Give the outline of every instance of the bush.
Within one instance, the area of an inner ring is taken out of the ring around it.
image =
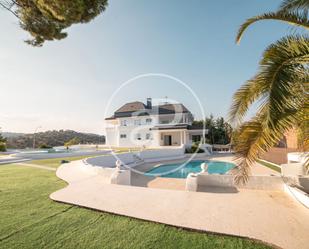
[[[41,149],[51,149],[52,147],[45,144],[42,144],[38,147]]]
[[[199,146],[198,144],[194,144],[190,147],[192,148],[187,148],[185,152],[186,153],[204,153],[205,151],[197,146]]]
[[[6,144],[2,142],[0,142],[0,152],[5,152],[6,150]]]

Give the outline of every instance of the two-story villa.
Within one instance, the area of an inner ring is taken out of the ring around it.
[[[141,102],[133,102],[125,104],[113,113],[114,115],[105,119],[106,127],[106,137],[108,145],[118,147],[138,147],[142,146],[147,147],[174,146],[189,145],[195,142],[201,141],[203,134],[203,127],[199,126],[193,125],[193,115],[183,104],[177,103],[166,103],[159,105],[152,105],[152,99],[147,97],[147,103],[145,104]]]

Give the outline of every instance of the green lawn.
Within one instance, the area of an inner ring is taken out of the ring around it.
[[[73,157],[55,158],[49,159],[35,160],[27,162],[27,163],[34,164],[42,165],[50,167],[52,167],[56,168],[60,166],[61,162],[61,160],[65,160],[69,161],[80,160],[86,158],[97,156],[103,156],[101,155],[88,155],[86,156],[77,156]]]
[[[227,248],[271,248],[249,240],[225,236],[218,236],[188,231],[153,223],[109,214],[54,202],[48,198],[50,193],[65,186],[65,183],[56,177],[54,172],[41,169],[10,165],[0,166],[0,248],[22,249],[46,248],[50,249],[55,248],[75,249],[82,248],[106,248],[110,249],[117,248],[121,249],[130,248]]]

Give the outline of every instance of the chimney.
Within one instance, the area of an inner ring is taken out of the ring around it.
[[[152,99],[151,98],[147,98],[147,106],[146,104],[147,109],[152,109]]]

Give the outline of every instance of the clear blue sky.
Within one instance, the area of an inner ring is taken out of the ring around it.
[[[41,48],[33,48],[22,42],[29,36],[18,27],[16,18],[5,11],[0,12],[0,27],[2,31],[0,47],[0,97],[1,101],[0,122],[3,131],[33,132],[36,126],[42,125],[41,130],[56,129],[72,129],[81,131],[102,133],[104,113],[108,99],[123,82],[137,75],[147,73],[165,73],[178,78],[189,84],[199,97],[207,114],[212,113],[216,116],[226,116],[235,90],[256,72],[259,59],[265,47],[290,31],[289,26],[275,22],[264,22],[252,26],[245,35],[240,46],[234,44],[235,34],[240,24],[247,18],[269,10],[275,10],[281,1],[274,0],[228,0],[222,1],[200,0],[158,0],[154,1],[140,0],[112,0],[105,12],[89,24],[75,25],[68,29],[68,38],[61,41],[48,42]],[[178,87],[161,79],[150,79],[142,82],[138,88],[128,89],[118,96],[115,107],[124,102],[142,100],[149,96],[156,98],[167,96],[184,102],[186,106],[196,113],[197,107],[196,102],[191,97],[186,97]]]

